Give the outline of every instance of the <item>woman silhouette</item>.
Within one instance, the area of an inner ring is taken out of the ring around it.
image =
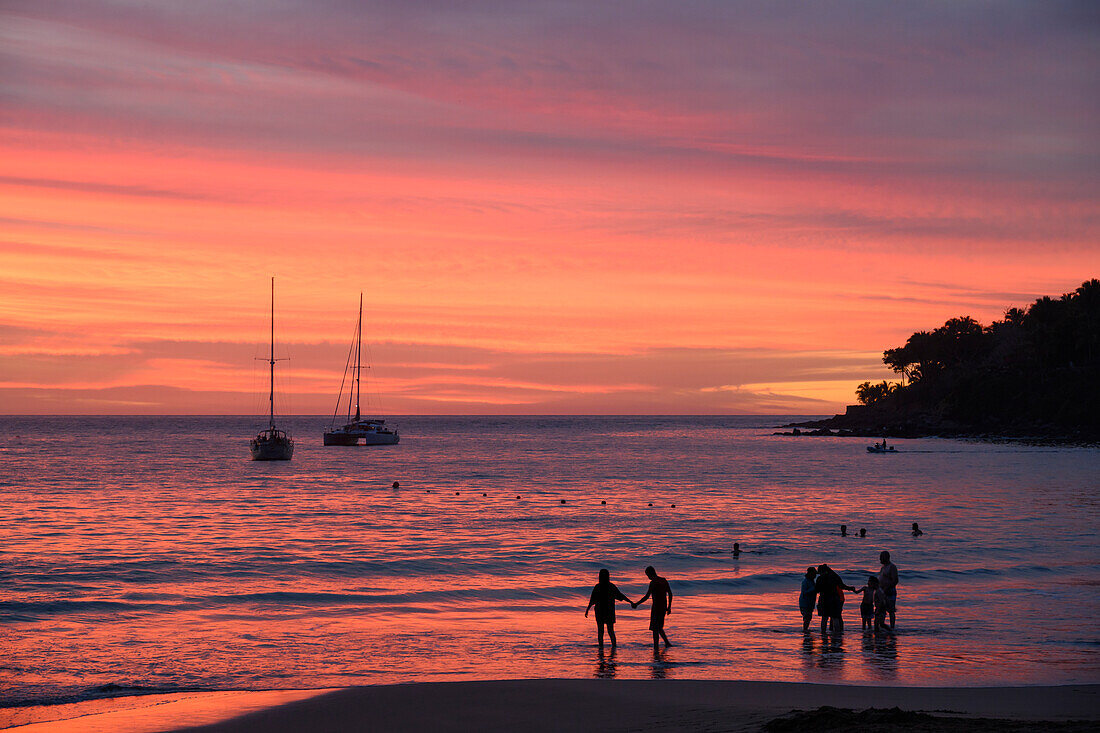
[[[616,647],[617,643],[614,629],[615,617],[615,601],[619,600],[629,603],[633,603],[623,595],[615,585],[610,582],[609,571],[602,568],[599,572],[599,581],[593,588],[588,606],[585,612],[585,617],[588,617],[589,612],[595,605],[595,616],[597,625],[599,647],[604,648],[604,627],[606,626],[612,648]]]

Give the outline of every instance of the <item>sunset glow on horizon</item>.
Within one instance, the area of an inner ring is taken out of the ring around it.
[[[1093,8],[1075,4],[884,6],[873,4],[531,4],[282,3],[269,7],[242,2],[167,4],[98,2],[4,3],[0,28],[0,414],[230,414],[264,412],[270,275],[276,277],[276,321],[283,411],[320,415],[332,412],[363,291],[365,342],[371,342],[371,382],[388,414],[824,414],[843,409],[860,381],[890,378],[881,351],[957,315],[988,322],[1043,295],[1057,296],[1100,274],[1098,21]]]

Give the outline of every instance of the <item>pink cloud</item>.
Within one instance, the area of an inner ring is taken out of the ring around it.
[[[174,409],[192,399],[171,388],[154,400],[150,388],[187,377],[191,395],[241,394],[241,360],[266,329],[266,277],[279,274],[279,348],[295,353],[304,404],[320,405],[349,333],[356,293],[366,290],[369,339],[389,345],[387,384],[408,411],[450,409],[755,411],[837,402],[834,392],[783,395],[763,387],[879,377],[876,353],[952,316],[968,314],[987,320],[1039,294],[1064,292],[1100,270],[1097,211],[1098,101],[1092,18],[1071,6],[1011,4],[992,16],[979,6],[875,6],[835,3],[798,8],[716,2],[686,6],[555,4],[280,3],[259,13],[253,3],[62,2],[8,2],[0,12],[0,95],[0,335],[0,376],[16,405],[64,393],[64,355],[88,354],[87,400],[97,389]]]

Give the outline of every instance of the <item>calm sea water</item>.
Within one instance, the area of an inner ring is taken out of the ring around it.
[[[324,418],[289,419],[298,447],[290,463],[255,463],[247,460],[247,440],[263,422],[244,418],[0,418],[0,702],[7,704],[156,690],[316,687],[405,681],[537,677],[705,678],[916,684],[1100,682],[1100,557],[1096,530],[1100,516],[1100,449],[996,445],[944,440],[897,441],[899,455],[868,455],[864,440],[772,437],[772,427],[788,418],[401,418],[402,443],[382,448],[323,448]],[[827,561],[853,586],[864,583],[882,549],[890,550],[900,570],[897,635],[877,637],[860,632],[856,596],[846,606],[848,629],[840,640],[802,633],[796,598],[805,566]],[[650,645],[647,609],[618,608],[620,647],[614,655],[596,650],[594,622],[582,613],[601,566],[631,598],[642,596],[647,563],[670,579],[676,598],[667,631],[675,646],[656,655]],[[869,531],[866,539],[839,536],[841,523]],[[736,559],[728,552],[736,540],[745,552]],[[910,537],[914,520],[927,534]]]

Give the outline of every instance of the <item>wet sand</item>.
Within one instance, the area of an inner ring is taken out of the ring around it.
[[[770,723],[773,730],[824,730],[853,724],[862,730],[950,731],[967,729],[1050,730],[1074,731],[1096,729],[1100,720],[1099,684],[1038,687],[955,688],[880,687],[771,682],[599,680],[522,680],[415,684],[349,688],[333,691],[233,692],[195,693],[159,701],[147,699],[137,708],[101,712],[14,728],[22,733],[82,733],[105,731],[136,733],[167,730],[212,733],[285,733],[308,730],[315,733],[363,730],[390,731],[467,731],[471,730],[584,731],[673,730],[758,731]],[[898,712],[866,714],[841,710],[818,710],[823,706],[853,710],[900,708]],[[813,711],[799,718],[787,719],[793,711]],[[998,721],[1022,721],[1010,727]],[[1073,720],[1088,722],[1084,725],[1067,725]],[[931,713],[932,718],[910,713]]]
[[[219,691],[140,695],[96,699],[62,704],[0,708],[0,729],[31,733],[150,733],[173,729],[185,725],[193,726],[225,720],[252,712],[272,708],[294,701],[323,694],[332,690]]]

